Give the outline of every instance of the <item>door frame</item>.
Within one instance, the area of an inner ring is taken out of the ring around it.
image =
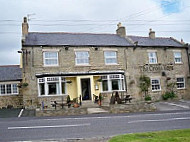
[[[81,87],[80,85],[81,89],[81,97],[82,101],[92,101],[92,96],[91,83],[91,78],[87,78],[89,77],[85,78],[81,78],[80,81]],[[83,100],[83,95],[82,97],[83,92],[82,94],[83,91],[82,80],[88,80],[89,83],[88,86],[89,99],[87,100]]]

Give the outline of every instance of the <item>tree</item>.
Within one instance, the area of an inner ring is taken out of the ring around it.
[[[143,92],[145,96],[145,99],[148,95],[148,89],[150,86],[150,78],[144,75],[142,75],[141,77],[140,75],[139,82],[140,80],[139,86],[141,90],[141,92]]]

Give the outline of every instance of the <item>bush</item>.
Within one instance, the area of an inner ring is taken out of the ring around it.
[[[151,101],[151,99],[152,101],[151,96],[145,96],[145,101]]]
[[[166,92],[166,93],[162,95],[163,100],[168,100],[169,98],[172,99],[177,95],[172,91],[173,92]]]

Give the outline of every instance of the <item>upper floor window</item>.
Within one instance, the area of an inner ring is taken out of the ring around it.
[[[0,84],[0,95],[7,95],[14,94],[18,94],[18,88],[16,83],[12,83],[8,84]]]
[[[75,59],[76,65],[88,65],[89,63],[89,52],[87,51],[76,51],[75,54]]]
[[[185,87],[185,79],[183,77],[179,77],[178,79],[177,77],[177,83],[176,81],[177,87],[177,89],[184,89]]]
[[[117,52],[115,51],[106,51],[104,52],[105,64],[117,64]]]
[[[44,62],[44,66],[58,66],[58,52],[44,52],[43,54]]]
[[[149,63],[152,64],[156,64],[157,62],[157,57],[156,52],[150,52],[148,53],[149,59]]]
[[[157,91],[161,90],[160,83],[160,79],[151,79],[152,92],[153,91]]]
[[[181,52],[174,52],[174,62],[177,63],[182,63],[182,61]]]

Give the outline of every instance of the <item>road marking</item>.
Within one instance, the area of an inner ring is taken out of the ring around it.
[[[61,125],[47,126],[35,126],[21,127],[8,127],[8,130],[19,129],[34,129],[47,128],[58,128],[71,127],[78,127],[85,126],[89,126],[92,124],[88,123],[84,123],[84,124],[68,125]]]
[[[22,114],[24,109],[21,109],[20,113],[19,113],[18,117],[21,117]]]
[[[81,120],[96,119],[111,119],[130,118],[137,117],[141,116],[139,117],[146,116],[153,116],[168,115],[173,115],[186,114],[190,114],[190,112],[178,112],[174,113],[165,113],[151,114],[142,114],[136,115],[122,116],[107,116],[103,117],[105,116],[101,117],[87,117],[73,118],[65,118],[51,119],[41,119],[43,120],[52,121],[67,120]],[[39,120],[41,120],[40,118]],[[32,119],[31,121],[33,121]]]
[[[187,109],[189,109],[189,106],[181,105],[176,104],[172,103],[164,102],[166,104],[179,107]]]
[[[171,118],[167,119],[153,120],[142,120],[130,121],[127,123],[136,123],[149,122],[156,122],[169,121],[182,120],[189,120],[190,118],[190,117],[184,117],[182,118]]]

